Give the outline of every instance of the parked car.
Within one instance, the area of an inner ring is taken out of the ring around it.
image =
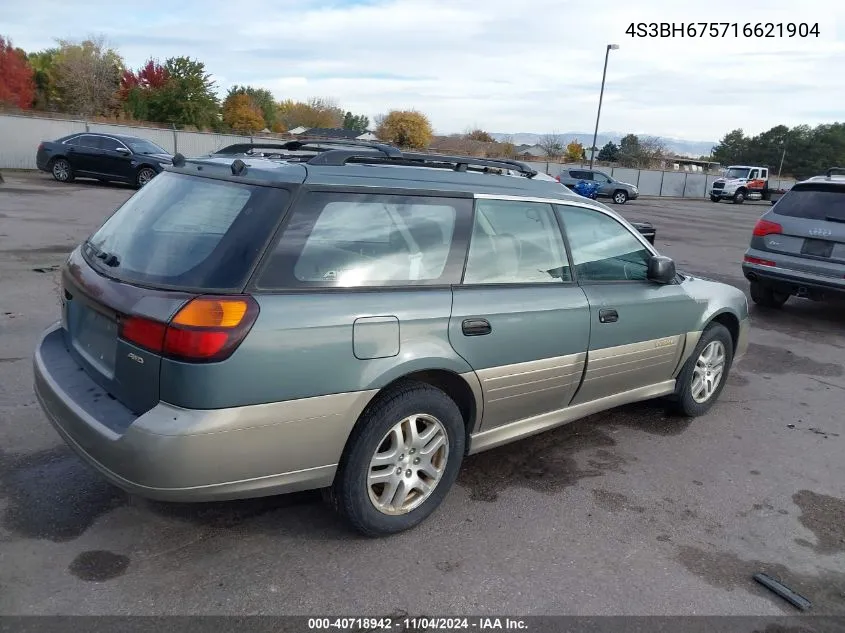
[[[610,198],[614,203],[623,204],[630,200],[638,198],[639,194],[638,188],[634,185],[619,181],[600,171],[574,168],[563,169],[558,177],[559,182],[570,188],[574,187],[580,180],[593,181],[599,185],[597,196]]]
[[[845,169],[831,168],[825,176],[819,176],[797,183],[775,203],[756,223],[742,266],[743,274],[750,283],[750,293],[754,302],[765,307],[781,308],[791,296],[820,300],[845,298],[845,175]]]
[[[132,184],[142,187],[172,162],[172,155],[151,141],[138,137],[96,133],[77,133],[49,142],[42,142],[37,149],[36,162],[38,169],[50,173],[58,182],[71,182],[77,177],[94,178],[103,181],[114,181]]]
[[[174,164],[129,199],[71,254],[61,270],[61,319],[42,333],[34,354],[35,392],[46,415],[70,447],[116,485],[141,496],[176,501],[231,499],[318,488],[349,523],[365,535],[383,535],[414,527],[438,507],[454,482],[464,456],[500,446],[618,405],[665,396],[682,416],[704,415],[718,398],[733,363],[747,349],[749,320],[745,293],[728,285],[682,274],[621,216],[602,204],[573,195],[557,183],[534,179],[536,172],[522,163],[405,152],[386,145],[337,140],[329,150],[299,140],[275,145],[236,145],[201,158],[175,157]],[[520,170],[522,178],[484,173],[492,164]],[[275,158],[258,154],[275,147]]]

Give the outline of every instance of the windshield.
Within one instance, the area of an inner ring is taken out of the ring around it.
[[[845,223],[845,188],[827,185],[821,183],[809,185],[797,185],[780,199],[773,208],[773,211],[779,215],[809,219]]]
[[[750,170],[746,168],[731,168],[726,170],[725,174],[725,178],[732,179],[736,179],[747,178]]]
[[[164,172],[142,188],[117,210],[85,244],[83,251],[86,261],[104,275],[126,282],[147,285],[191,289],[237,290],[243,286],[286,205],[289,193],[282,189],[250,185]]]
[[[144,139],[138,139],[136,140],[126,140],[125,142],[134,153],[141,154],[169,154],[169,152],[156,144]]]

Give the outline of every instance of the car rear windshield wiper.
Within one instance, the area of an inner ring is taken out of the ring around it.
[[[831,216],[827,216],[826,215],[825,220],[833,222],[841,223],[845,223],[845,217]]]
[[[106,266],[113,267],[118,267],[120,263],[119,259],[116,255],[108,253],[100,249],[88,240],[86,244],[94,253],[96,258],[101,259]]]

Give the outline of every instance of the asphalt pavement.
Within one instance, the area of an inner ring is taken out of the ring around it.
[[[735,366],[720,400],[707,416],[691,421],[668,417],[659,403],[645,403],[610,411],[508,446],[467,458],[457,484],[439,510],[418,529],[385,539],[367,540],[345,529],[315,492],[228,503],[178,505],[132,497],[106,483],[67,449],[41,413],[32,390],[32,352],[39,332],[59,316],[56,269],[68,252],[134,191],[129,188],[82,182],[61,186],[46,175],[7,172],[0,188],[0,614],[388,614],[775,615],[796,613],[793,607],[752,581],[754,572],[766,571],[814,602],[812,613],[845,613],[845,311],[843,307],[792,299],[781,312],[752,309],[751,343],[747,357]],[[751,228],[765,206],[670,199],[641,199],[616,208],[631,220],[650,220],[657,229],[657,249],[675,258],[680,269],[748,289],[739,267]]]

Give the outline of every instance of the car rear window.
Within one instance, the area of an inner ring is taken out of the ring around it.
[[[797,185],[780,199],[773,208],[774,212],[780,215],[816,220],[823,220],[845,222],[845,187],[821,183],[806,185]]]
[[[243,286],[286,205],[289,195],[287,190],[163,172],[140,190],[115,212],[87,242],[84,251],[87,261],[105,275],[125,282],[164,287],[210,290],[237,290]]]

